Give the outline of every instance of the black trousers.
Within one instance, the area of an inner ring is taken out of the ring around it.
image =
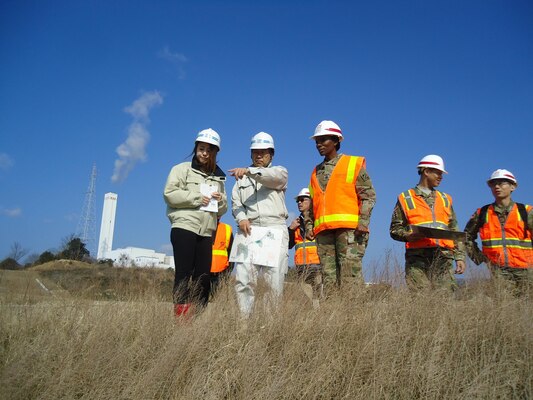
[[[224,281],[228,280],[231,275],[232,269],[229,267],[223,271],[215,273],[210,273],[211,291],[211,297],[215,296],[216,292],[220,287],[221,283],[226,282]]]
[[[200,236],[192,232],[179,228],[172,228],[170,236],[173,249],[175,268],[175,276],[173,292],[173,300],[175,304],[182,304],[194,302],[204,306],[208,304],[210,289],[210,273],[212,258],[212,238]]]

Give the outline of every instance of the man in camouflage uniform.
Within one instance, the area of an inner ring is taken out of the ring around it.
[[[313,200],[313,207],[305,216],[306,231],[310,240],[314,238],[313,229],[316,234],[319,255],[323,268],[323,282],[326,290],[335,283],[340,286],[341,282],[364,283],[362,271],[362,260],[365,253],[369,237],[369,224],[371,215],[376,199],[376,194],[369,175],[366,170],[366,163],[363,157],[346,156],[338,152],[343,138],[342,133],[338,125],[331,121],[322,121],[317,127],[313,136],[319,154],[324,157],[324,161],[317,165],[311,179],[310,189]],[[317,215],[321,208],[339,208],[338,204],[343,211],[337,213],[333,210],[330,214],[341,215],[355,213],[343,221],[339,221],[329,224],[321,224],[321,220],[328,220],[331,216],[321,216]],[[339,187],[330,182],[334,176],[336,182],[346,177],[346,172],[340,170],[342,164],[348,159],[353,161],[354,165],[348,167],[348,171],[354,172],[353,180],[350,184],[351,188],[347,185]],[[355,207],[349,207],[352,201]],[[339,172],[344,174],[339,177]]]
[[[462,243],[424,238],[420,233],[413,233],[409,225],[419,225],[458,231],[458,224],[450,196],[436,190],[442,179],[443,173],[447,173],[444,168],[444,164],[441,157],[434,155],[428,155],[421,160],[417,167],[420,178],[417,186],[399,195],[393,213],[390,226],[390,235],[394,240],[406,242],[405,265],[405,278],[410,289],[435,288],[441,288],[456,289],[456,282],[453,273],[462,274],[466,268],[465,260],[464,247]],[[417,223],[406,208],[406,204],[413,204],[412,210],[418,208],[418,221],[425,221],[421,223]],[[455,259],[456,265],[455,272],[452,265]]]
[[[493,172],[487,183],[494,197],[494,202],[476,210],[466,225],[467,240],[466,245],[469,256],[477,264],[486,263],[494,277],[502,278],[509,283],[516,294],[524,294],[533,284],[533,244],[531,239],[533,235],[533,206],[513,202],[511,195],[518,185],[516,178],[509,170],[499,169]],[[479,249],[476,240],[479,234],[481,239],[483,251]]]

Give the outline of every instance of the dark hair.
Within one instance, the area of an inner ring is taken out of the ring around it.
[[[331,136],[329,136],[333,139],[332,140],[336,142],[335,146],[335,150],[338,151],[339,151],[341,146],[340,143],[340,138],[338,136],[332,135]]]
[[[214,150],[215,156],[215,157],[210,157],[206,165],[202,167],[201,166],[202,171],[208,174],[210,174],[214,173],[216,169],[216,156],[219,150],[219,148],[218,147],[214,145],[209,143],[201,142],[202,143],[208,144],[211,150]],[[200,142],[196,140],[193,150],[191,154],[193,158],[197,163],[198,161],[196,157],[197,148]]]

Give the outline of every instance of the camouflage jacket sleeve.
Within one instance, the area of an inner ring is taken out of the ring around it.
[[[358,230],[369,232],[369,228],[368,228],[372,211],[376,202],[376,193],[369,175],[364,167],[361,169],[356,181],[356,189],[360,204]]]
[[[455,241],[454,244],[455,244],[454,249],[454,259],[457,261],[461,260],[465,260],[466,257],[465,252],[465,246],[463,242],[461,241]],[[459,229],[455,211],[454,210],[452,205],[451,207],[451,216],[448,225],[449,229],[455,231],[459,231]]]
[[[533,237],[533,208],[529,211],[528,216],[528,227],[531,232],[531,233]]]
[[[483,263],[488,261],[486,257],[479,248],[476,240],[477,240],[479,228],[478,229],[479,219],[479,214],[477,210],[471,217],[467,223],[464,230],[467,234],[466,243],[466,250],[469,256],[476,265]]]
[[[314,224],[313,206],[312,202],[312,200],[310,205],[309,210],[303,212],[305,231],[308,232],[313,232]]]
[[[400,205],[399,201],[397,201],[394,208],[389,229],[391,238],[398,241],[407,242],[407,237],[410,232],[407,219]]]

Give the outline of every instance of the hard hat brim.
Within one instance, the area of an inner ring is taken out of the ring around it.
[[[449,174],[448,173],[445,169],[441,168],[440,167],[436,165],[432,165],[422,164],[419,163],[417,166],[417,169],[425,169],[429,168],[441,171],[442,172],[445,174]]]
[[[491,181],[499,180],[503,180],[513,184],[518,185],[517,181],[513,181],[512,179],[506,178],[496,177],[498,178],[492,178],[487,180],[487,184],[490,184]]]
[[[337,135],[329,133],[325,133],[323,134],[315,134],[312,136],[308,138],[312,140],[313,140],[317,137],[322,136],[334,136],[338,138],[339,138],[339,142],[343,141],[343,136],[339,135]]]
[[[216,146],[220,152],[220,145],[213,140],[214,141],[210,141],[209,139],[200,138],[202,139],[196,139],[195,142],[200,142],[210,144]]]

